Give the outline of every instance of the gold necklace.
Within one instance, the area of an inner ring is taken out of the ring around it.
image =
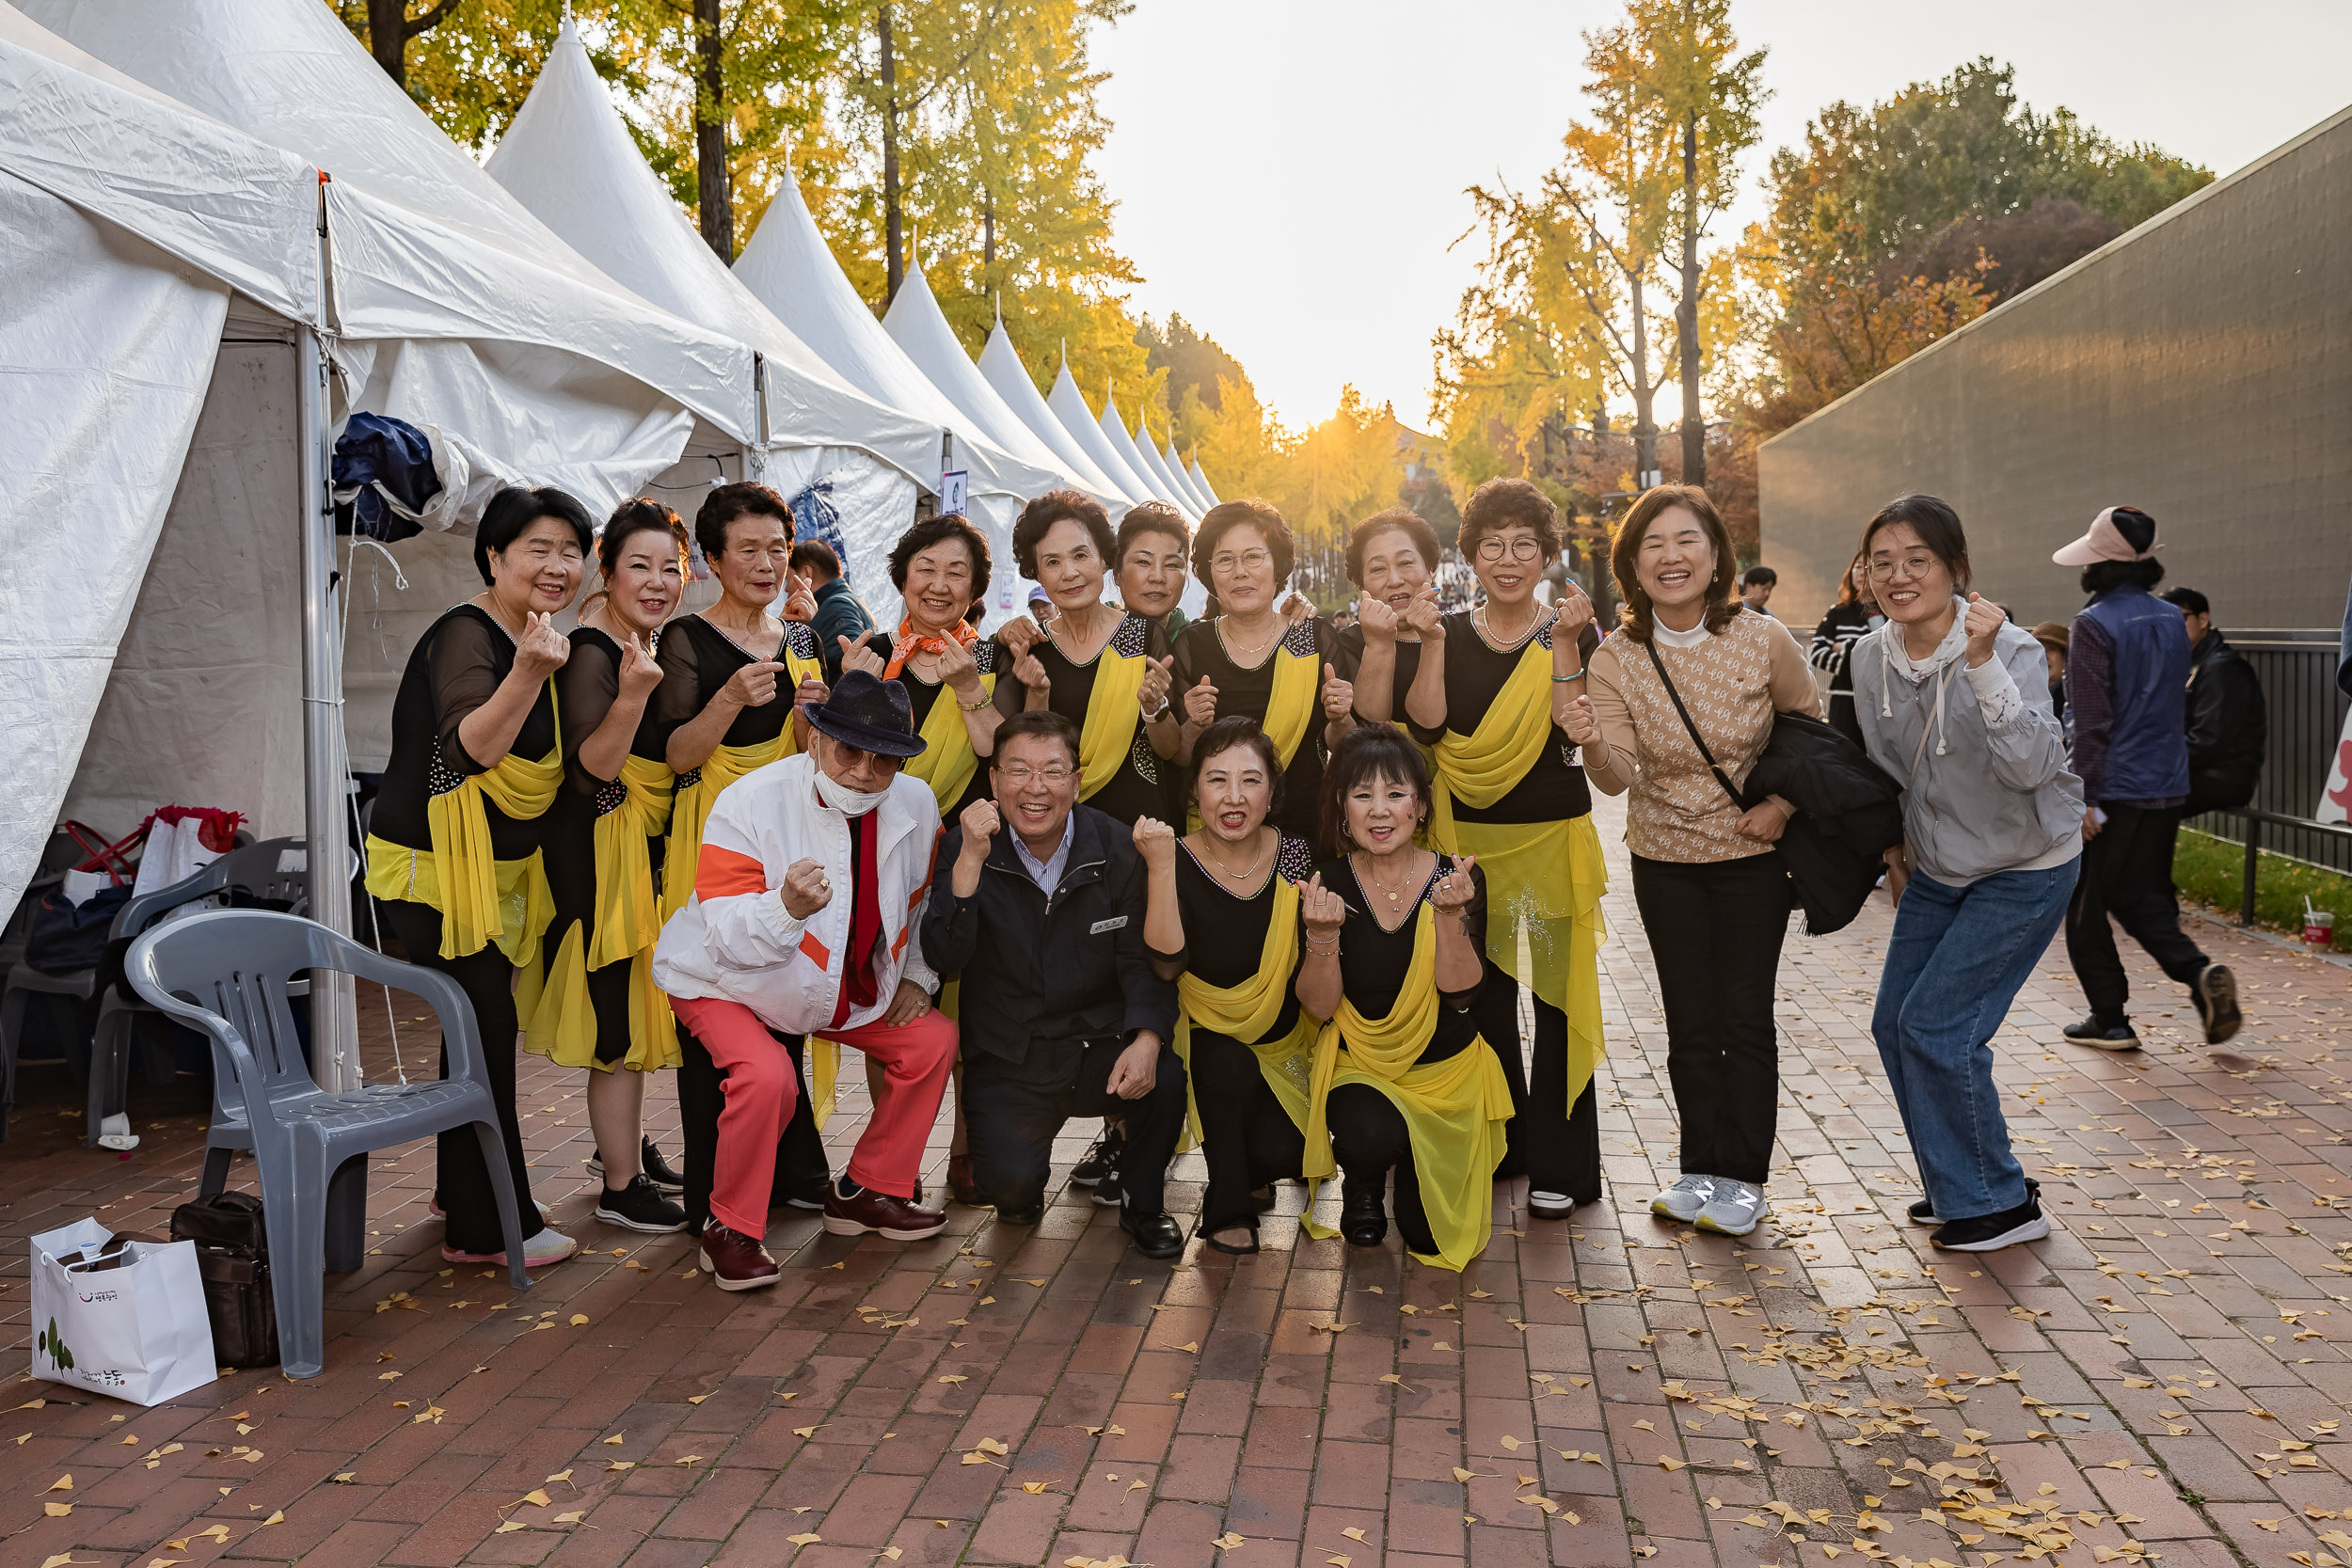
[[[1401,858],[1406,859],[1408,866],[1407,876],[1402,888],[1392,892],[1377,877],[1369,877],[1359,874],[1359,880],[1375,891],[1382,893],[1393,908],[1401,906],[1404,891],[1409,890],[1411,883],[1409,869],[1411,851],[1409,847]],[[1368,871],[1376,858],[1362,851],[1357,852],[1364,855],[1364,870]]]
[[[1278,618],[1277,624],[1264,640],[1246,649],[1247,656],[1254,660],[1262,657],[1287,630]],[[1238,665],[1240,660],[1233,643],[1225,638],[1225,623],[1231,618],[1220,617],[1218,631],[1220,641],[1225,643],[1228,656]]]
[[[1268,849],[1262,849],[1247,870],[1239,873],[1226,870],[1220,860],[1215,855],[1200,856],[1197,854],[1195,858],[1204,860],[1218,875],[1237,883],[1245,883],[1253,879],[1264,863]],[[1211,841],[1204,832],[1201,841],[1202,848]],[[1279,832],[1275,840],[1279,844]]]

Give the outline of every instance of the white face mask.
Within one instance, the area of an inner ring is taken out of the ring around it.
[[[870,792],[853,791],[828,776],[823,778],[819,796],[825,804],[852,818],[861,816],[877,808],[886,798],[887,790]]]

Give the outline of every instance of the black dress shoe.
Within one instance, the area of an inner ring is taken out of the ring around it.
[[[1120,1219],[1120,1228],[1128,1234],[1139,1253],[1147,1258],[1160,1259],[1179,1257],[1184,1249],[1184,1237],[1181,1227],[1173,1217],[1163,1212],[1142,1212],[1122,1210]]]
[[[1380,1189],[1370,1183],[1349,1182],[1343,1189],[1340,1229],[1344,1240],[1352,1246],[1375,1247],[1384,1243],[1388,1231],[1388,1220]]]
[[[1043,1212],[1043,1204],[1040,1203],[1024,1208],[1009,1208],[998,1206],[995,1212],[996,1222],[1003,1225],[1018,1227],[1033,1227],[1041,1222]]]

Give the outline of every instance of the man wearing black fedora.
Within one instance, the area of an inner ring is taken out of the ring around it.
[[[916,1205],[920,1162],[957,1050],[957,1026],[931,1006],[940,979],[925,957],[919,927],[940,821],[930,787],[899,772],[904,760],[922,752],[903,687],[853,670],[807,713],[811,750],[756,769],[721,792],[705,829],[692,897],[664,927],[652,965],[680,1021],[727,1077],[715,1128],[686,1128],[690,1180],[699,1160],[709,1162],[710,1219],[702,1235],[702,1263],[723,1290],[742,1291],[774,1283],[778,1267],[762,1243],[779,1131],[790,1117],[798,1089],[789,1053],[810,1034],[857,1048],[887,1068],[870,1123],[823,1206],[828,1232],[914,1241],[938,1232],[946,1216]]]

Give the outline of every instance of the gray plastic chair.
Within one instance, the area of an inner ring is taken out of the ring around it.
[[[127,941],[173,910],[189,901],[233,890],[261,902],[289,905],[294,914],[308,909],[307,840],[290,835],[234,848],[177,883],[131,899],[118,913],[111,927],[111,940]],[[127,1107],[130,1052],[140,1018],[156,1016],[157,1010],[119,987],[109,986],[102,999],[92,1038],[88,1076],[85,1143],[96,1148],[105,1115],[116,1106]],[[308,981],[292,982],[289,995],[308,995]],[[225,1101],[215,1077],[215,1121]]]
[[[135,940],[125,958],[126,977],[148,1003],[211,1038],[216,1080],[235,1086],[215,1100],[235,1120],[211,1128],[202,1193],[220,1191],[231,1149],[252,1148],[260,1174],[284,1372],[290,1378],[314,1377],[323,1370],[323,1299],[330,1185],[364,1180],[366,1153],[472,1124],[494,1190],[513,1287],[530,1289],[519,1219],[474,1015],[461,989],[446,974],[383,957],[310,920],[272,911],[230,910],[195,914],[148,930]],[[295,974],[319,969],[343,973],[416,994],[437,1015],[451,1074],[444,1080],[330,1093],[320,1089],[310,1075],[287,1003],[288,984]]]

